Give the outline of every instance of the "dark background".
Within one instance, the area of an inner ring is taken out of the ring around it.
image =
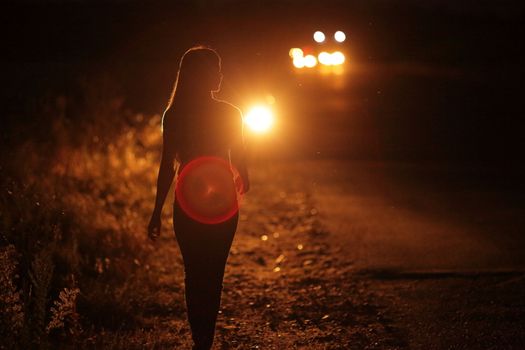
[[[401,2],[375,1],[350,2],[344,1],[200,1],[194,2],[88,1],[5,2],[0,15],[3,50],[2,59],[3,139],[17,139],[9,125],[20,123],[38,123],[38,115],[28,112],[40,96],[81,95],[78,82],[95,78],[111,82],[111,92],[123,96],[125,106],[133,111],[147,114],[162,113],[172,87],[180,55],[193,44],[207,44],[217,49],[223,57],[224,82],[221,96],[243,107],[268,92],[275,96],[281,109],[280,117],[287,128],[288,152],[280,153],[300,158],[331,157],[372,160],[433,161],[468,164],[486,164],[512,174],[522,167],[524,143],[521,126],[522,110],[524,6],[518,1],[489,2],[405,1]],[[329,33],[340,28],[347,33],[348,62],[355,67],[344,79],[343,87],[333,88],[328,80],[313,76],[293,74],[288,54],[289,47],[311,44],[311,35],[317,28]],[[323,104],[334,98],[335,108]],[[75,119],[75,111],[68,111],[68,118]]]
[[[251,105],[274,98],[275,126],[266,134],[246,133],[251,188],[242,204],[239,226],[226,271],[216,342],[224,348],[246,348],[246,343],[261,348],[466,348],[524,349],[525,291],[525,220],[523,148],[524,1],[446,1],[442,0],[298,1],[41,1],[4,1],[0,6],[0,75],[0,285],[0,338],[7,348],[188,348],[190,337],[184,307],[182,256],[173,238],[171,205],[164,205],[161,241],[147,243],[146,230],[153,208],[161,143],[160,118],[171,92],[181,54],[193,44],[207,44],[217,49],[223,58],[224,79],[220,96],[247,112]],[[318,74],[316,70],[294,70],[288,55],[290,47],[322,49],[311,40],[315,29],[330,35],[336,30],[346,31],[344,76]],[[48,327],[56,314],[63,324],[51,331]]]

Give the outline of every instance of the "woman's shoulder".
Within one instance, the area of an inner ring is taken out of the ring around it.
[[[241,111],[238,107],[231,103],[227,101],[218,99],[214,99],[216,105],[220,110],[223,113],[236,118],[242,116],[242,112]]]

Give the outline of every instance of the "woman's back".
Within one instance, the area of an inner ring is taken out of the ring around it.
[[[232,105],[226,102],[209,98],[196,105],[191,108],[180,106],[175,102],[165,114],[163,124],[165,137],[173,138],[176,149],[178,161],[184,164],[200,156],[216,156],[227,160],[229,156],[229,151],[242,137],[242,122],[240,111]]]

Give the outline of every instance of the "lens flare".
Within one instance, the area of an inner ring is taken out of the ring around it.
[[[324,33],[320,31],[316,31],[313,35],[314,40],[318,43],[321,43],[325,41],[325,35]]]
[[[340,31],[336,31],[334,34],[334,38],[337,42],[341,43],[345,41],[346,40],[346,36],[344,32]]]
[[[249,128],[253,131],[257,133],[263,133],[268,131],[271,127],[273,123],[274,119],[271,109],[265,106],[255,106],[248,112],[244,119],[245,122]]]
[[[234,177],[238,177],[238,173],[229,162],[221,158],[209,156],[205,156],[194,159],[183,167],[177,179],[176,190],[176,199],[178,205],[184,213],[194,220],[206,224],[217,224],[225,221],[233,217],[238,210],[239,206],[240,196],[236,190],[234,181]]]

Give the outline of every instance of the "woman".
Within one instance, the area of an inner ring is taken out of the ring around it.
[[[182,57],[172,95],[163,117],[163,147],[158,179],[155,206],[148,228],[148,236],[154,240],[158,237],[161,227],[161,213],[164,202],[175,175],[175,163],[178,163],[173,220],[175,233],[183,258],[185,270],[185,294],[187,310],[195,349],[210,349],[213,342],[216,318],[219,310],[224,269],[238,221],[238,195],[244,193],[249,189],[249,185],[245,161],[242,131],[242,116],[239,110],[232,105],[214,98],[213,94],[219,91],[222,79],[220,58],[216,51],[200,46],[189,49]]]

